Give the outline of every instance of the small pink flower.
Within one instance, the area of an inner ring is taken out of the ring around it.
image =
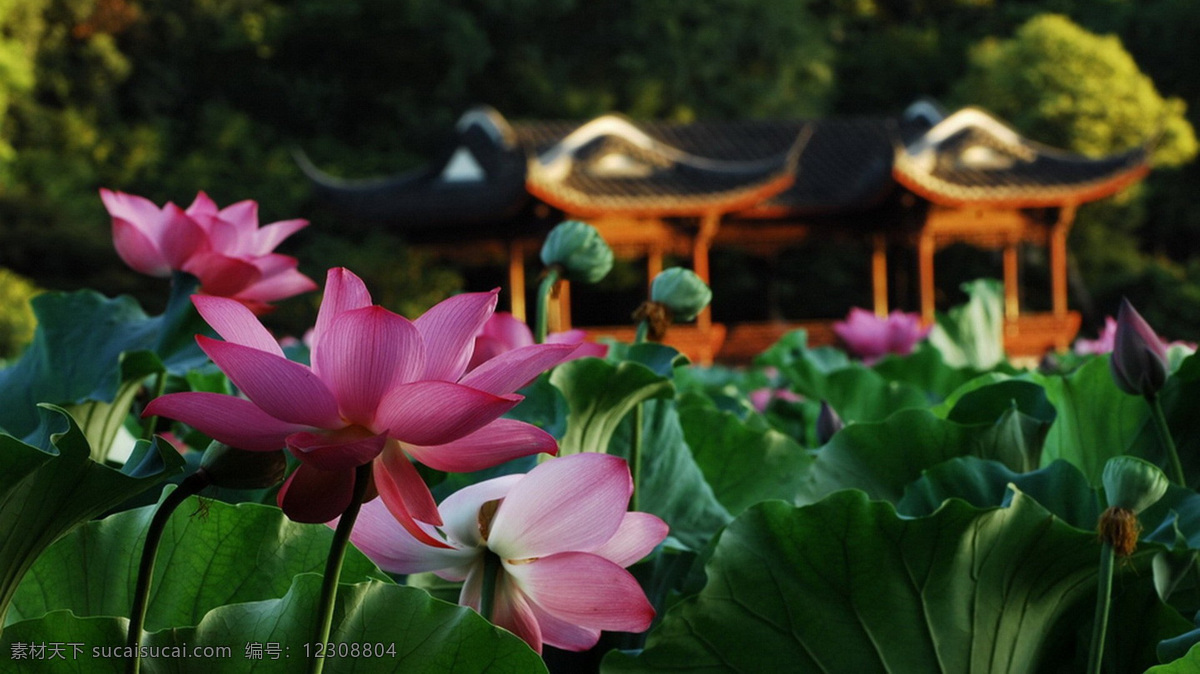
[[[911,353],[916,344],[927,337],[931,327],[922,327],[919,315],[895,310],[885,319],[879,318],[872,312],[857,307],[851,309],[845,321],[834,323],[833,330],[851,353],[861,358],[869,364],[888,354],[906,355]]]
[[[487,360],[511,350],[534,345],[533,333],[526,323],[505,312],[496,312],[484,325],[475,341],[475,349],[467,371],[473,369]],[[568,360],[592,356],[603,358],[607,352],[607,346],[586,341],[586,333],[581,330],[571,330],[563,332],[552,333],[547,336],[546,343],[578,345]]]
[[[548,460],[527,474],[500,477],[467,487],[446,498],[440,506],[446,547],[431,547],[418,542],[377,500],[365,504],[350,536],[353,543],[384,570],[406,574],[431,571],[445,579],[464,582],[458,603],[480,610],[486,555],[497,555],[500,561],[492,621],[520,636],[540,653],[543,643],[578,652],[596,645],[602,630],[641,632],[649,628],[655,613],[639,584],[624,568],[646,556],[668,533],[667,525],[654,515],[626,511],[633,486],[626,462],[611,455],[584,453]]]
[[[1074,351],[1081,355],[1095,355],[1108,353],[1112,352],[1117,329],[1117,320],[1111,316],[1106,316],[1104,328],[1095,340],[1079,339],[1074,343]]]
[[[1099,355],[1110,353],[1114,350],[1115,341],[1118,329],[1118,320],[1111,316],[1105,316],[1105,326],[1095,340],[1077,339],[1072,349],[1079,355]],[[1197,347],[1195,343],[1179,340],[1168,342],[1160,338],[1167,348],[1179,346],[1195,351]]]
[[[200,279],[202,293],[236,299],[260,314],[269,310],[269,303],[316,289],[316,284],[298,271],[296,258],[271,252],[285,239],[309,223],[301,218],[258,227],[257,202],[246,200],[221,209],[202,191],[185,211],[171,202],[160,208],[143,197],[101,189],[100,196],[112,218],[114,245],[119,255],[131,268],[148,275],[166,277],[176,270],[185,271]]]
[[[247,398],[200,392],[170,394],[151,401],[144,413],[179,420],[234,448],[268,452],[286,447],[302,463],[279,490],[278,504],[294,521],[323,523],[341,515],[351,500],[356,467],[373,462],[374,485],[396,517],[429,544],[439,544],[414,523],[414,518],[434,525],[441,523],[433,498],[410,460],[415,460],[439,471],[470,472],[534,453],[558,451],[553,437],[532,425],[500,417],[523,398],[511,392],[542,371],[557,364],[574,350],[568,345],[536,345],[510,351],[465,374],[476,333],[495,308],[497,292],[463,294],[444,300],[413,322],[373,304],[363,281],[346,269],[331,269],[311,341],[311,368],[286,359],[278,343],[248,309],[232,299],[197,295],[192,299],[200,314],[226,341],[197,336],[199,345]]]
[[[761,413],[765,411],[772,401],[777,399],[793,403],[803,402],[804,397],[786,388],[760,388],[749,392],[748,396],[750,401],[755,410]]]

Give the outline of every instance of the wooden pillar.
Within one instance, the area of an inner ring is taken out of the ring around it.
[[[936,250],[935,239],[932,233],[922,232],[918,238],[919,276],[921,313],[923,323],[930,324],[934,321],[935,315],[934,257]]]
[[[1050,237],[1050,255],[1052,286],[1052,310],[1055,317],[1061,318],[1066,316],[1068,310],[1067,253],[1067,236],[1073,222],[1076,208],[1074,204],[1066,204],[1060,209],[1058,221],[1052,226]]]
[[[510,312],[517,320],[526,321],[526,298],[524,258],[524,247],[522,241],[512,241],[509,246],[509,258],[508,279],[510,295]]]
[[[650,286],[656,276],[663,271],[663,260],[664,254],[662,245],[658,243],[654,243],[649,246],[647,252],[647,296],[649,296]]]
[[[878,318],[886,318],[888,313],[887,278],[887,240],[883,234],[875,234],[873,238],[872,267],[873,297],[874,312]]]
[[[711,244],[719,226],[721,215],[718,211],[705,214],[701,220],[700,227],[693,244],[693,271],[707,284],[711,286],[709,268],[709,252]],[[711,305],[703,310],[697,317],[697,326],[705,333],[711,325]]]
[[[549,331],[556,332],[563,332],[571,329],[570,300],[570,282],[564,279],[557,282],[555,293],[552,297],[552,320],[549,326]]]
[[[1011,321],[1016,321],[1019,315],[1018,243],[1014,241],[1009,241],[1005,243],[1003,254],[1004,311],[1006,320]]]

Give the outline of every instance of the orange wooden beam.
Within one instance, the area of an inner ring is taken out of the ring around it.
[[[1018,271],[1019,263],[1017,242],[1010,242],[1004,246],[1003,255],[1004,310],[1006,319],[1015,320],[1019,315],[1019,286]]]
[[[1067,204],[1060,209],[1058,221],[1052,227],[1050,238],[1050,255],[1052,286],[1052,312],[1054,316],[1061,317],[1066,316],[1068,311],[1067,246],[1067,237],[1073,222],[1076,208],[1074,204]]]
[[[509,247],[509,262],[508,275],[510,299],[510,311],[515,318],[522,321],[526,320],[524,249],[522,242],[513,240]]]
[[[647,288],[646,290],[648,298],[650,291],[650,287],[655,277],[663,271],[663,263],[664,251],[661,245],[653,244],[648,247],[647,256]]]
[[[920,296],[921,311],[922,321],[926,324],[930,324],[934,321],[935,315],[934,255],[936,250],[935,239],[931,233],[923,233],[919,236],[918,245]]]
[[[873,238],[872,265],[873,300],[875,315],[880,318],[886,318],[888,313],[887,278],[887,244],[886,237],[882,234],[875,234]]]
[[[719,227],[722,213],[715,211],[707,212],[701,219],[700,226],[693,244],[693,270],[705,283],[710,285],[709,250]],[[697,325],[703,330],[707,330],[712,324],[710,304],[697,317]]]

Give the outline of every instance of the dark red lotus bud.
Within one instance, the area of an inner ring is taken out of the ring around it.
[[[845,425],[843,421],[833,408],[829,405],[827,401],[822,400],[820,409],[816,423],[816,432],[818,445],[823,445],[829,442],[833,435],[842,429]]]
[[[279,451],[266,452],[240,450],[215,441],[206,449],[201,461],[201,469],[207,476],[211,484],[221,487],[233,489],[259,489],[271,487],[282,481],[286,473],[287,463],[283,452]]]
[[[1158,393],[1166,382],[1168,368],[1166,347],[1149,325],[1127,300],[1123,298],[1117,320],[1117,327],[1110,364],[1115,384],[1123,391],[1131,395],[1152,396]]]

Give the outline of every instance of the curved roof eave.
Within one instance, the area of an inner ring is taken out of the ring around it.
[[[780,173],[767,180],[741,188],[702,196],[664,197],[660,195],[644,198],[612,196],[597,197],[565,186],[560,183],[552,185],[530,182],[525,186],[530,194],[551,206],[564,212],[581,217],[596,217],[608,215],[646,217],[697,217],[714,212],[727,213],[746,209],[767,199],[787,189],[795,179],[790,173]]]
[[[968,187],[942,180],[927,173],[905,172],[898,163],[894,168],[893,177],[903,187],[932,203],[950,207],[1021,208],[1059,207],[1069,204],[1080,204],[1109,197],[1138,182],[1148,174],[1150,169],[1148,164],[1142,163],[1091,181],[1075,184],[1014,188]]]

